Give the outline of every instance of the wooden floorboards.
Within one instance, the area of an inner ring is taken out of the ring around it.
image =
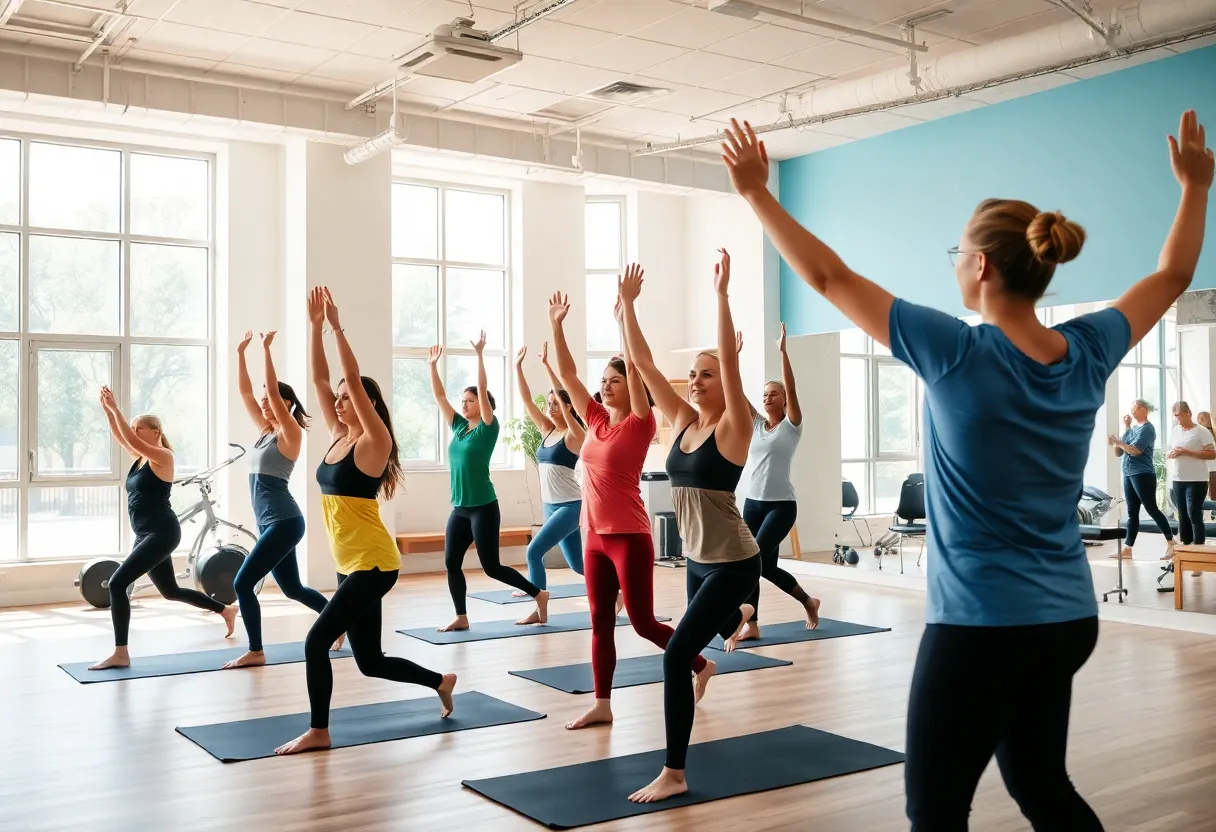
[[[529,830],[541,827],[459,787],[460,782],[659,748],[664,744],[661,684],[615,691],[615,727],[568,733],[561,727],[590,703],[590,696],[571,696],[506,674],[508,670],[589,661],[589,632],[435,647],[391,632],[396,628],[446,624],[453,613],[441,575],[404,579],[386,601],[385,648],[441,671],[458,672],[461,690],[475,689],[549,715],[541,721],[333,751],[325,754],[223,765],[174,732],[174,727],[308,710],[301,665],[82,686],[54,665],[105,656],[110,642],[108,613],[74,605],[0,611],[0,824],[3,830],[367,830]],[[1209,832],[1216,827],[1216,643],[1207,635],[1104,623],[1097,651],[1076,680],[1069,763],[1075,782],[1110,830]],[[768,648],[764,653],[795,662],[789,667],[728,675],[715,680],[696,718],[694,743],[800,723],[902,751],[908,683],[922,625],[923,594],[825,580],[813,587],[829,617],[892,628],[892,632]],[[903,812],[903,767],[897,766],[774,792],[668,811],[587,829],[616,830],[883,832],[908,829]],[[225,647],[218,618],[150,599],[136,611],[130,644],[135,655]],[[991,765],[976,796],[971,829],[992,832],[1028,829]],[[334,707],[416,696],[420,691],[360,676],[352,660],[336,661]],[[264,596],[266,642],[302,640],[314,614],[275,595]],[[684,602],[683,571],[656,569],[656,611],[678,619]],[[765,583],[761,603],[762,622],[795,619],[798,605]],[[528,608],[469,601],[472,620],[517,617]],[[616,639],[620,658],[655,652],[628,628],[619,628]],[[585,609],[585,598],[553,602],[555,612]],[[470,591],[498,588],[482,576],[470,572]],[[550,583],[566,583],[571,573],[555,569]]]

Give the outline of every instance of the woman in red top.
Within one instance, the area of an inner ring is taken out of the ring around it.
[[[641,496],[639,483],[647,451],[657,430],[650,397],[626,350],[623,359],[613,358],[604,371],[599,390],[601,402],[595,401],[577,375],[576,365],[567,344],[562,324],[570,308],[565,295],[555,293],[549,307],[559,377],[588,430],[581,453],[583,469],[583,499],[581,521],[585,541],[584,568],[592,621],[592,662],[596,702],[585,715],[565,725],[570,730],[613,721],[610,698],[615,664],[616,599],[619,590],[634,631],[660,648],[665,648],[673,633],[672,628],[655,620],[653,604],[654,545],[649,520]],[[717,666],[698,655],[693,664],[696,680],[696,700],[700,699]],[[616,315],[619,324],[622,313],[618,297]]]

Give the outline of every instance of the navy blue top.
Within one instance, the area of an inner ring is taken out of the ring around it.
[[[891,309],[889,323],[892,355],[909,365],[924,381],[925,479],[928,563],[927,623],[956,625],[1007,626],[1063,622],[1097,615],[1097,606],[1076,512],[1098,409],[1104,404],[1107,380],[1129,349],[1130,325],[1121,312],[1112,308],[1085,315],[1054,327],[1069,343],[1065,358],[1048,366],[1026,356],[994,325],[971,326],[942,312],[896,300]]]
[[[546,446],[542,440],[536,452],[536,460],[538,464],[547,464],[561,466],[572,470],[576,468],[579,459],[578,455],[568,450],[564,436],[552,446]]]
[[[170,501],[172,483],[165,481],[155,474],[147,460],[136,460],[129,471],[125,482],[128,512],[132,529],[136,537],[178,527],[178,522]]]
[[[1142,425],[1133,423],[1124,433],[1121,439],[1123,443],[1137,448],[1141,451],[1141,455],[1134,455],[1124,452],[1122,456],[1122,474],[1126,476],[1155,473],[1153,457],[1156,434],[1155,428],[1151,422],[1146,421]]]
[[[265,527],[282,520],[303,517],[302,512],[289,490],[289,481],[295,461],[285,458],[278,446],[278,434],[273,430],[259,436],[250,455],[250,466],[249,483],[256,520],[259,527]]]

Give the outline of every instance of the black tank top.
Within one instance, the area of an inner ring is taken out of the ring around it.
[[[683,452],[680,447],[683,437],[693,423],[689,423],[679,435],[671,447],[666,463],[666,468],[672,487],[697,488],[697,489],[734,492],[741,478],[743,467],[726,460],[719,450],[716,441],[716,428],[697,449],[689,453]]]
[[[170,501],[172,483],[163,480],[155,474],[146,460],[135,460],[128,474],[125,483],[129,517],[132,529],[137,536],[179,526],[178,522]]]
[[[323,460],[317,471],[316,478],[323,494],[375,500],[381,487],[380,478],[370,476],[358,469],[354,457],[354,447],[337,463],[330,463]],[[326,456],[338,442],[336,440],[326,452]]]

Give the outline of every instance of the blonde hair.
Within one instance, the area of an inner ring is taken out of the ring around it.
[[[1070,261],[1078,256],[1086,238],[1085,230],[1078,224],[1068,220],[1058,211],[1042,212],[1032,205],[1021,200],[987,199],[978,206],[968,228],[969,243],[977,252],[985,254],[1002,276],[1005,290],[1011,294],[1035,300],[1043,296],[1054,274],[1056,265]]]
[[[133,427],[144,426],[156,430],[158,434],[160,446],[169,450],[173,450],[172,446],[164,433],[162,421],[157,416],[150,414],[143,414],[136,417],[133,421]]]

